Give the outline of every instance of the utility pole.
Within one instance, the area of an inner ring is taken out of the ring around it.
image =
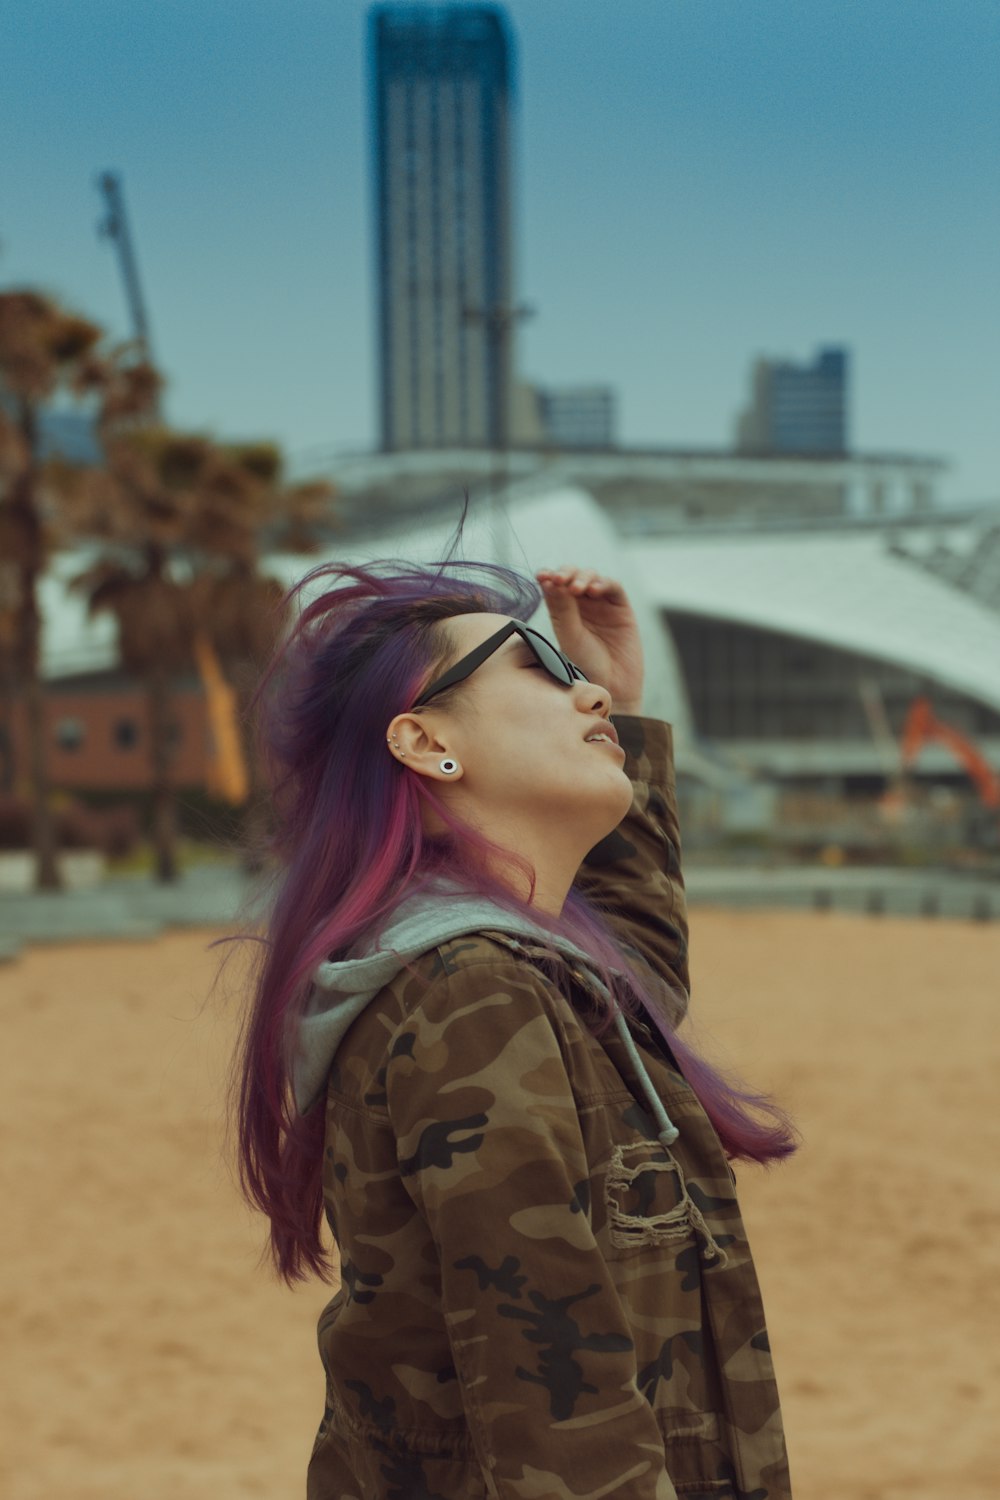
[[[143,358],[150,364],[154,363],[149,324],[136,259],[132,244],[125,207],[121,175],[107,170],[97,178],[97,185],[105,200],[105,215],[98,224],[98,235],[113,240],[118,257],[134,338]]]
[[[504,493],[507,482],[507,456],[510,445],[510,393],[512,373],[511,348],[513,330],[518,323],[534,316],[535,310],[531,306],[497,303],[487,306],[467,306],[463,308],[463,322],[484,326],[491,385],[489,419],[489,442],[493,461],[490,487],[498,556],[505,550],[506,538],[505,526],[506,516]]]

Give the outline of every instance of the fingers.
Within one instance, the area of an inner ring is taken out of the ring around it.
[[[624,597],[624,591],[620,583],[591,570],[566,566],[558,569],[541,569],[535,575],[547,597],[571,596],[580,597],[584,595],[594,598],[603,598],[612,603],[617,602]]]

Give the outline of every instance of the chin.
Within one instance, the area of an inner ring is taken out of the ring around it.
[[[631,782],[622,771],[621,776],[621,786],[614,786],[614,795],[608,795],[603,806],[607,814],[605,824],[599,836],[604,838],[615,829],[627,815],[633,800],[633,788]]]
[[[634,793],[633,784],[623,769],[620,773],[621,801],[618,822],[628,813],[633,801]]]

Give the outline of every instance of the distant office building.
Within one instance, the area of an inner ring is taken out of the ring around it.
[[[811,365],[798,365],[788,361],[758,360],[754,366],[751,402],[737,423],[737,447],[744,453],[846,453],[848,445],[846,411],[849,355],[845,348],[822,348]]]
[[[381,447],[386,450],[496,445],[509,439],[512,356],[511,327],[510,118],[512,94],[512,40],[501,8],[491,4],[434,5],[388,4],[373,8],[371,30],[375,146],[377,275]]]
[[[568,449],[607,448],[614,446],[616,441],[616,392],[611,388],[603,385],[542,389],[538,391],[539,418],[544,441],[556,447]]]
[[[584,386],[553,388],[515,381],[511,411],[511,430],[512,446],[526,448],[557,448],[561,450],[607,449],[616,446],[616,391],[606,386]]]

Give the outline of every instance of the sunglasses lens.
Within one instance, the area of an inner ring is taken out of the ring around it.
[[[553,677],[564,685],[570,685],[576,678],[586,680],[581,672],[566,661],[544,637],[529,629],[528,634],[531,639],[531,644],[540,662]]]

